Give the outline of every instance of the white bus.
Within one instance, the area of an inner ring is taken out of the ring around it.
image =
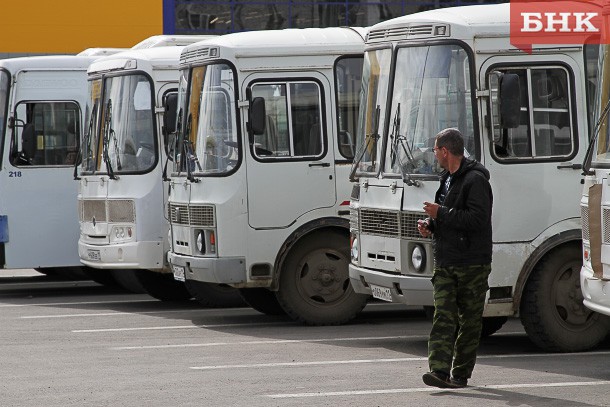
[[[493,220],[493,260],[485,309],[484,333],[490,334],[499,329],[508,317],[519,316],[529,337],[539,347],[552,351],[576,351],[591,348],[605,338],[609,326],[608,319],[584,307],[580,288],[581,234],[579,201],[570,198],[580,193],[580,168],[588,142],[587,81],[595,76],[584,68],[590,55],[580,46],[546,45],[534,48],[530,55],[510,45],[509,4],[449,8],[419,13],[387,21],[371,27],[366,42],[358,152],[352,172],[351,222],[352,236],[350,279],[355,290],[384,300],[414,305],[433,306],[431,278],[434,264],[430,240],[419,236],[416,225],[418,219],[424,219],[423,202],[432,200],[438,187],[439,169],[433,155],[434,136],[442,129],[456,126],[465,136],[466,154],[483,163],[490,172],[494,197]]]
[[[149,295],[162,300],[186,299],[191,297],[184,284],[175,281],[166,263],[168,225],[165,207],[167,189],[163,187],[162,175],[166,157],[165,147],[168,135],[175,129],[175,118],[178,83],[178,68],[181,46],[162,46],[157,48],[133,49],[98,60],[88,69],[89,85],[88,124],[85,138],[78,196],[81,232],[78,244],[81,262],[89,267],[106,270],[116,279],[125,284],[140,285]],[[242,303],[237,291],[229,287],[209,284],[205,305],[228,306]],[[207,38],[199,35],[198,40]]]
[[[87,97],[86,76],[87,67],[97,57],[73,56],[47,56],[8,59],[0,61],[0,177],[0,267],[8,269],[25,268],[34,268],[45,273],[80,269],[81,265],[77,250],[78,230],[76,197],[77,187],[72,179],[72,169],[77,159],[80,138],[83,128],[82,115],[84,111]]]
[[[180,126],[170,183],[169,208],[171,235],[170,261],[176,279],[191,282],[221,283],[237,287],[246,301],[257,310],[271,314],[284,312],[296,320],[309,324],[334,324],[348,321],[361,311],[369,296],[354,293],[348,279],[349,247],[349,183],[347,179],[353,157],[364,40],[364,29],[328,28],[324,29],[292,29],[231,34],[185,47],[181,57],[179,116]]]
[[[588,153],[584,161],[584,174],[586,175],[582,193],[581,203],[583,248],[583,265],[581,271],[581,286],[585,306],[593,310],[606,315],[610,315],[610,299],[607,294],[610,287],[610,205],[609,185],[608,181],[610,172],[610,128],[608,118],[608,114],[610,107],[610,63],[608,52],[608,45],[601,45],[599,51],[598,77],[595,83],[597,91],[595,100],[593,104],[593,120],[596,124]]]

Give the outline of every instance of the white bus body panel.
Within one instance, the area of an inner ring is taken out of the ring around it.
[[[73,180],[73,166],[26,166],[14,167],[9,160],[11,130],[7,127],[3,147],[2,168],[0,179],[0,214],[8,216],[8,240],[5,244],[5,263],[1,267],[8,268],[67,267],[80,265],[76,244],[78,240],[78,221],[76,197],[78,184]],[[69,101],[78,103],[82,115],[86,101],[86,69],[92,58],[68,56],[57,57],[34,57],[0,61],[0,67],[9,71],[13,79],[9,99],[9,115],[12,116],[16,104],[22,101]]]

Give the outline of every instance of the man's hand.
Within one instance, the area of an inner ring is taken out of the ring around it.
[[[425,238],[431,237],[432,233],[428,227],[428,220],[418,220],[417,225],[418,230],[421,236]]]
[[[423,208],[427,215],[428,214],[432,219],[436,219],[440,205],[436,203],[424,202],[424,206]]]

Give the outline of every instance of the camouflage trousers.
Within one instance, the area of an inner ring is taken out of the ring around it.
[[[465,266],[435,267],[432,280],[434,291],[434,304],[435,308],[432,328],[428,344],[428,357],[430,370],[444,372],[457,377],[470,378],[475,365],[477,349],[479,345],[482,327],[482,316],[486,293],[488,289],[488,277],[491,271],[491,264]]]

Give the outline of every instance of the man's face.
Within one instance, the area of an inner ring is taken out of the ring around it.
[[[440,166],[444,169],[449,169],[447,168],[447,164],[448,150],[444,147],[438,147],[437,142],[438,141],[435,141],[434,150],[433,148],[434,154]]]

